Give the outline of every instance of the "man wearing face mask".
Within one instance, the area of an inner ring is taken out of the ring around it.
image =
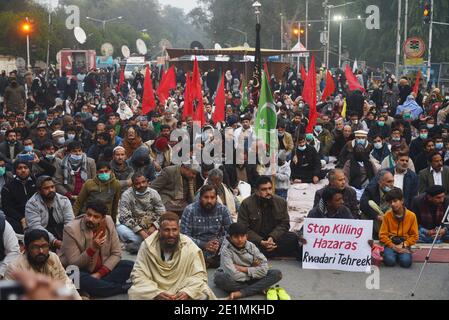
[[[318,118],[316,124],[314,128],[313,134],[320,142],[320,147],[319,154],[321,158],[328,162],[331,148],[334,141],[332,135],[328,130],[323,127],[324,121],[320,118]]]
[[[64,147],[66,141],[65,138],[65,132],[61,130],[58,130],[54,132],[53,131],[52,136],[53,142],[57,148],[58,149],[60,149]]]
[[[30,272],[34,274],[40,274],[48,276],[54,281],[59,281],[65,284],[65,288],[69,290],[69,294],[72,299],[81,300],[81,299],[72,280],[68,277],[64,268],[58,256],[54,253],[50,251],[50,242],[48,233],[43,230],[35,229],[26,233],[24,239],[25,249],[25,253],[7,267],[5,275],[5,280],[15,280],[15,274],[18,272]]]
[[[270,177],[262,176],[256,181],[256,193],[245,199],[240,206],[238,218],[238,222],[248,229],[248,240],[254,243],[267,257],[282,256],[288,256],[299,257],[300,252],[298,240],[298,236],[294,233],[290,232],[290,219],[287,208],[287,201],[280,197],[275,195]]]
[[[126,294],[131,285],[127,283],[134,264],[132,261],[122,260],[122,252],[118,235],[113,221],[108,214],[109,212],[107,206],[100,201],[88,202],[86,213],[78,217],[73,221],[64,227],[64,240],[60,256],[62,264],[65,266],[74,265],[80,268],[80,291],[94,297],[108,297],[121,294]]]
[[[294,145],[292,135],[291,137],[290,133],[286,132],[286,126],[284,122],[280,121],[277,126],[278,132],[278,150],[280,151],[284,151],[288,160],[290,160],[292,156],[292,153],[294,149]]]
[[[202,249],[207,268],[217,268],[219,265],[220,256],[219,252],[224,238],[227,231],[232,222],[231,214],[227,207],[217,202],[217,191],[215,187],[211,185],[204,185],[200,191],[199,200],[187,206],[184,210],[181,221],[181,233],[189,237]]]
[[[422,152],[423,148],[423,142],[429,138],[429,131],[427,127],[428,126],[422,125],[419,128],[419,136],[410,142],[410,158],[415,162],[418,155]]]
[[[159,228],[159,218],[166,211],[160,196],[157,191],[149,187],[149,181],[144,175],[137,173],[132,176],[132,188],[127,189],[121,196],[119,204],[119,219],[120,225],[116,228],[122,242],[126,244],[126,250],[133,254],[137,253],[143,240],[147,238]]]
[[[356,146],[361,146],[364,148],[365,152],[369,154],[372,150],[373,149],[373,145],[367,140],[368,132],[367,132],[363,130],[361,130],[354,132],[355,138],[355,139],[346,143],[346,144],[343,148],[338,157],[338,162],[336,166],[338,168],[342,168],[345,164],[351,157],[353,153]]]
[[[4,113],[11,112],[17,113],[20,112],[25,112],[26,101],[27,99],[25,90],[23,86],[18,84],[16,77],[10,77],[10,85],[5,89],[4,98]]]
[[[397,261],[402,268],[409,268],[412,263],[412,254],[410,248],[418,242],[419,235],[417,219],[416,215],[411,211],[406,208],[404,204],[402,191],[398,188],[394,188],[386,194],[386,201],[390,203],[391,209],[386,212],[383,220],[379,234],[379,239],[385,247],[384,252],[384,264],[391,267],[395,265]]]
[[[315,148],[307,144],[305,138],[302,134],[298,139],[298,143],[291,162],[291,178],[290,178],[293,183],[312,183],[317,184],[324,176],[324,172],[321,172],[321,164],[319,156]]]
[[[385,198],[386,194],[394,188],[394,176],[388,170],[383,170],[378,173],[376,178],[366,187],[360,200],[360,209],[362,213],[362,219],[367,220],[373,220],[373,238],[377,241],[379,234],[380,226],[383,219],[383,213],[389,209],[390,205]]]
[[[16,157],[18,154],[22,152],[24,148],[22,144],[21,143],[17,141],[17,136],[15,131],[11,129],[12,130],[7,130],[5,134],[5,141],[1,143],[0,144],[0,153],[7,161],[11,163]]]
[[[120,199],[121,191],[120,184],[113,174],[109,163],[103,162],[97,163],[97,169],[95,178],[87,180],[84,184],[77,198],[73,208],[75,216],[77,216],[85,212],[85,205],[94,200],[99,200],[106,204],[107,207],[114,222],[116,221],[118,210],[118,203]]]
[[[26,220],[29,230],[38,229],[43,230],[48,232],[50,243],[53,249],[60,249],[62,244],[63,229],[65,225],[73,220],[74,218],[72,207],[70,201],[67,197],[57,194],[53,180],[50,176],[42,176],[38,178],[36,183],[37,191],[28,201],[25,207],[25,214]]]
[[[68,197],[73,202],[75,202],[77,197],[80,192],[83,185],[87,180],[95,177],[96,173],[96,166],[94,160],[87,157],[85,153],[83,153],[80,142],[74,141],[68,144],[67,149],[68,154],[63,159],[60,167],[55,174],[56,188],[57,192]]]

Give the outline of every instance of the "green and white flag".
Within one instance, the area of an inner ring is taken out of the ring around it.
[[[273,97],[269,85],[267,75],[262,71],[262,79],[261,88],[258,107],[255,124],[255,129],[257,138],[262,140],[268,145],[272,148],[277,144],[277,139],[271,142],[271,138],[277,138],[275,131],[273,137],[271,137],[271,131],[276,129],[277,123],[277,118],[275,106],[273,101]]]

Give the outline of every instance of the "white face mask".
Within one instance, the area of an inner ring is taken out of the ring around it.
[[[59,138],[58,139],[58,143],[62,145],[63,144],[65,143],[65,138],[63,137]]]
[[[68,134],[68,139],[72,140],[75,139],[76,135],[74,134]]]

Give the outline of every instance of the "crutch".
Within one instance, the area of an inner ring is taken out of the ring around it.
[[[414,288],[412,292],[411,291],[411,296],[413,297],[420,281],[421,277],[429,259],[437,239],[437,234],[438,236],[440,232],[442,228],[443,228],[448,215],[449,209],[449,205],[448,208],[447,208],[443,218],[439,226],[432,244],[425,259],[424,263],[421,269],[419,276],[417,280]]]

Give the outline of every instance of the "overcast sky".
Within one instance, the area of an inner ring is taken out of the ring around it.
[[[163,5],[170,5],[174,7],[178,7],[184,9],[185,12],[187,13],[198,5],[196,0],[159,0],[160,4]]]

